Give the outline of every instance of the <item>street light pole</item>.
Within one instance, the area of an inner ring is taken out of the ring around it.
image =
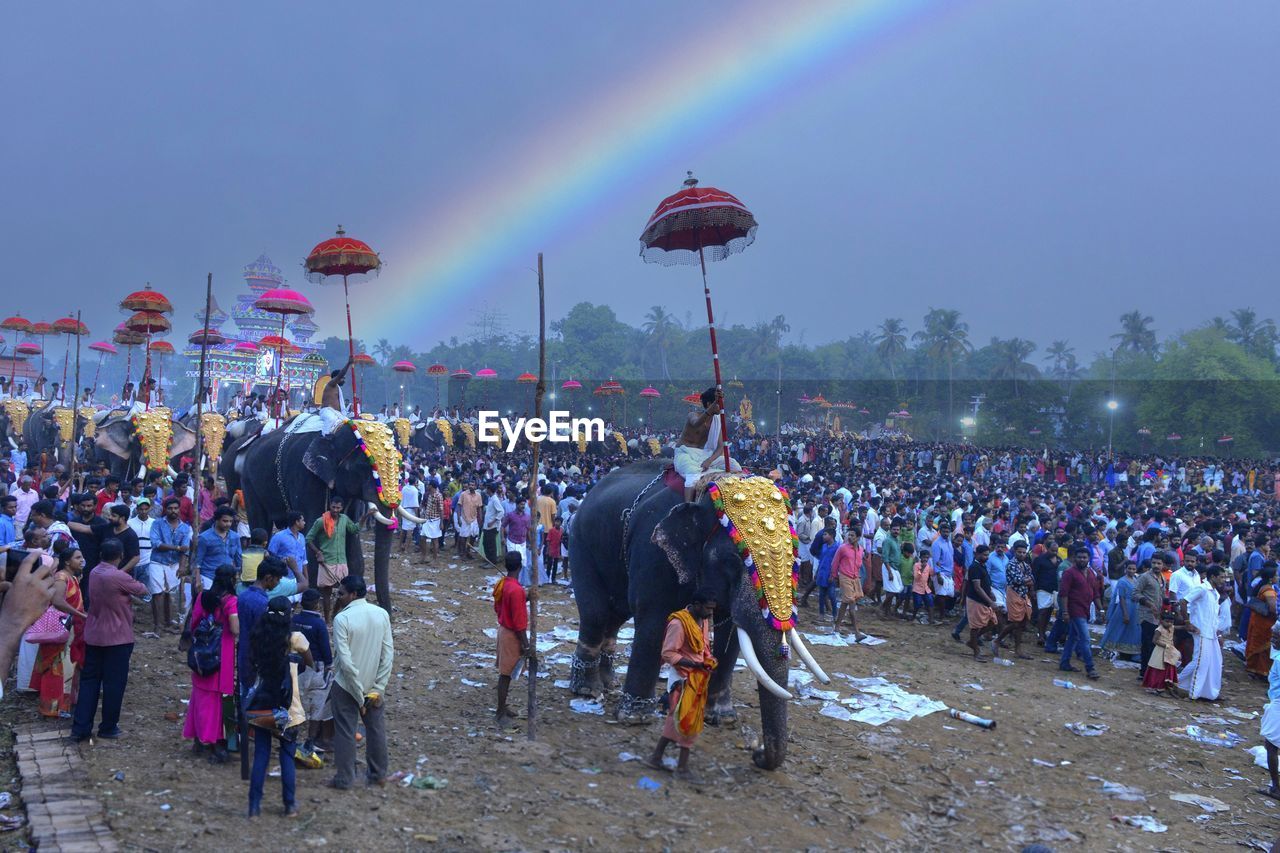
[[[1114,425],[1114,416],[1119,404],[1116,400],[1112,399],[1107,401],[1106,406],[1109,412],[1108,449],[1108,461],[1113,459],[1112,445]]]

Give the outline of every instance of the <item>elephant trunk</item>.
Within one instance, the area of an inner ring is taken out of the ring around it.
[[[789,660],[781,655],[785,636],[765,621],[754,599],[754,593],[750,584],[745,583],[740,585],[733,612],[743,656],[757,678],[762,730],[761,744],[753,751],[753,762],[762,769],[773,770],[781,766],[785,759],[788,736],[788,705],[790,694],[785,687],[788,681]]]
[[[392,531],[386,524],[377,524],[375,530],[374,569],[377,603],[390,614],[391,611],[389,568],[392,540]]]

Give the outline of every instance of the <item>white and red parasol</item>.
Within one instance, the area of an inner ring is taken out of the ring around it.
[[[308,280],[317,283],[324,283],[327,278],[338,277],[342,279],[348,331],[349,357],[355,359],[349,292],[349,281],[354,278],[358,283],[377,275],[382,263],[377,253],[365,242],[348,236],[339,224],[335,236],[321,242],[314,247],[304,262]],[[354,414],[359,415],[358,381],[353,371],[352,388],[352,403]]]

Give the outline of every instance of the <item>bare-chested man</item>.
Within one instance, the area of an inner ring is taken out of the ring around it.
[[[346,420],[347,416],[341,390],[347,371],[353,366],[350,358],[342,369],[331,373],[329,381],[323,388],[321,400],[321,407],[318,412],[323,424],[322,432],[326,435],[331,434],[338,425]]]
[[[702,411],[689,414],[681,436],[676,445],[674,457],[674,468],[684,479],[685,501],[694,500],[694,489],[698,480],[706,471],[714,469],[724,470],[723,455],[725,437],[721,434],[719,416],[723,406],[723,396],[714,388],[709,388],[701,394]],[[741,470],[736,462],[731,460],[731,470]]]

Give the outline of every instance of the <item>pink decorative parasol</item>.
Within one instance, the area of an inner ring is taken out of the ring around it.
[[[651,423],[652,420],[652,408],[653,400],[661,398],[661,394],[656,388],[650,387],[646,387],[639,392],[639,397],[646,399],[647,410],[646,417]]]
[[[106,341],[98,341],[88,345],[88,349],[99,354],[99,360],[96,369],[91,394],[91,400],[93,395],[97,393],[99,385],[100,372],[105,359],[109,355],[114,356],[118,354],[118,350],[116,346],[110,342]]]
[[[449,375],[448,368],[443,364],[436,363],[431,365],[427,368],[426,373],[434,379],[436,395],[435,396],[436,402],[435,403],[437,410],[440,406],[440,377]]]
[[[392,366],[392,370],[404,374],[412,374],[416,371],[416,367],[411,361],[405,360],[396,361]],[[402,412],[404,408],[404,384],[400,385],[400,403]]]
[[[283,385],[284,358],[286,351],[297,352],[301,351],[284,337],[287,318],[293,316],[311,316],[315,309],[304,295],[295,290],[287,288],[275,288],[262,293],[253,303],[253,307],[257,310],[280,315],[281,319],[280,335],[271,337],[278,352],[276,365],[277,381],[275,398],[273,404],[277,410],[274,416],[283,417],[283,408],[279,393]]]

